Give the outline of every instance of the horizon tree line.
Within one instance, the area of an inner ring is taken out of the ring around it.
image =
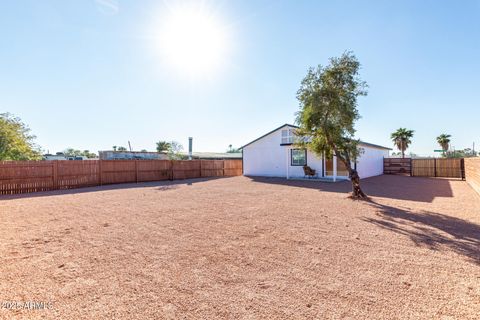
[[[18,118],[9,113],[2,113],[0,116],[0,160],[40,160],[42,157],[42,149],[35,142],[36,136],[32,134],[30,128]],[[476,156],[477,152],[470,148],[466,148],[462,150],[451,151],[450,147],[452,134],[443,133],[436,137],[436,142],[441,148],[443,157],[467,157]],[[394,145],[400,152],[403,159],[407,150],[411,146],[415,131],[401,127],[392,133],[390,137]],[[166,152],[173,159],[181,159],[186,157],[180,152],[184,149],[181,144],[175,141],[157,141],[156,146],[156,152]],[[72,148],[68,148],[60,152],[55,153],[71,156],[85,156],[92,159],[98,155],[87,150],[79,150]],[[225,152],[230,153],[240,152],[240,149],[234,147],[230,144]],[[127,151],[126,147],[113,145],[112,149],[115,151]],[[313,77],[313,72],[308,76]],[[142,152],[147,152],[143,148]]]

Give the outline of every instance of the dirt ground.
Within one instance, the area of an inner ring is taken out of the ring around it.
[[[284,319],[478,319],[480,312],[480,197],[463,181],[393,176],[381,176],[363,180],[364,189],[371,197],[371,202],[354,201],[347,198],[349,182],[331,183],[243,177],[121,185],[14,196],[0,197],[0,318],[8,319]],[[50,308],[21,310],[22,306],[11,307],[14,302],[46,302]]]

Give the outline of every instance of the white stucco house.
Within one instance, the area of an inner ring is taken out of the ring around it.
[[[301,178],[305,177],[303,166],[306,165],[315,170],[318,178],[329,178],[335,180],[348,179],[348,173],[344,165],[341,161],[337,161],[336,157],[329,159],[315,155],[312,151],[299,149],[294,147],[295,130],[299,127],[289,124],[285,124],[248,143],[242,147],[243,155],[243,175],[248,176],[281,177],[288,178]],[[364,142],[360,142],[360,146],[363,150],[355,165],[361,178],[365,178],[383,174],[383,158],[389,156],[390,148]]]

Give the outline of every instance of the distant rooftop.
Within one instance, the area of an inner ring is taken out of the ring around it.
[[[206,152],[192,152],[192,157],[196,159],[241,159],[242,157],[242,153],[226,153]],[[188,156],[188,152],[182,152],[182,154]]]
[[[99,158],[102,160],[124,160],[145,159],[155,160],[153,159],[165,160],[169,158],[166,153],[151,152],[135,151],[117,151],[109,150],[107,151],[99,151]]]

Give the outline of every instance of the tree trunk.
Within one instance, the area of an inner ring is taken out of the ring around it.
[[[352,185],[352,198],[357,199],[367,199],[366,195],[363,191],[360,186],[360,178],[356,169],[349,169],[349,177],[351,181]]]
[[[368,197],[363,191],[360,186],[360,178],[356,169],[352,168],[350,159],[348,155],[344,157],[339,157],[337,153],[337,158],[339,158],[346,166],[349,173],[349,177],[352,184],[352,193],[351,197],[354,199],[367,199]]]

